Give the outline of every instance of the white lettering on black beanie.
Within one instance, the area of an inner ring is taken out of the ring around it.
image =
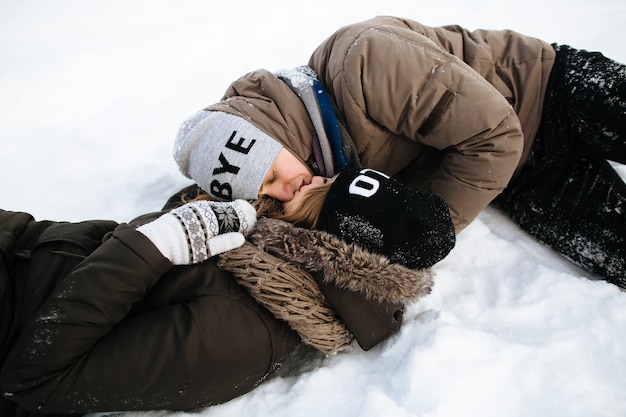
[[[241,117],[223,112],[202,110],[184,121],[179,128],[174,147],[174,158],[184,176],[193,180],[205,191],[219,200],[229,200],[240,199],[251,200],[256,199],[266,174],[282,147],[280,143]]]
[[[350,243],[354,243],[371,252],[386,256],[391,262],[400,264],[412,269],[422,269],[430,267],[447,256],[455,245],[456,237],[448,206],[441,197],[433,193],[421,192],[407,188],[398,181],[380,172],[370,169],[342,171],[333,183],[325,200],[318,223],[318,229],[327,231]]]

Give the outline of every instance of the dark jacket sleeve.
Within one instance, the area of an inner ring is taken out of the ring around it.
[[[6,396],[30,409],[44,409],[48,411],[82,411],[78,408],[69,410],[47,409],[51,402],[56,402],[61,392],[66,391],[68,403],[75,394],[70,389],[80,373],[87,371],[92,363],[106,361],[102,352],[92,352],[100,340],[109,334],[113,327],[125,318],[134,302],[138,301],[172,265],[164,258],[159,256],[155,248],[151,252],[141,249],[150,245],[138,243],[139,233],[129,230],[122,230],[98,249],[75,269],[57,288],[44,305],[37,316],[24,330],[6,361],[2,371],[1,382]]]
[[[381,301],[368,300],[361,293],[338,287],[333,281],[325,281],[321,273],[315,273],[313,275],[321,291],[328,302],[346,324],[363,350],[369,350],[387,339],[398,331],[401,327],[403,314],[403,304]]]
[[[0,360],[4,359],[5,356],[11,346],[17,332],[13,318],[15,308],[16,300],[14,300],[11,278],[11,271],[13,267],[12,256],[14,250],[15,242],[27,227],[33,220],[32,216],[26,213],[15,212],[11,212],[0,210]]]
[[[298,343],[298,337],[266,317],[267,313],[244,298],[231,277],[210,262],[187,267],[173,267],[144,236],[128,226],[120,226],[114,235],[84,261],[60,284],[32,322],[25,329],[5,363],[1,377],[1,384],[8,397],[28,409],[47,412],[80,413],[95,411],[170,409],[189,409],[227,401],[253,388]],[[248,325],[241,327],[233,324],[233,317]]]

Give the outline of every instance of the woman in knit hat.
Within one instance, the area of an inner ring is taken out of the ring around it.
[[[366,170],[343,173],[336,179],[323,208],[316,208],[321,231],[299,228],[281,220],[259,219],[252,205],[241,199],[228,202],[196,200],[159,213],[147,214],[127,224],[98,220],[77,223],[36,221],[28,213],[0,211],[0,385],[4,398],[0,399],[0,415],[11,417],[82,414],[90,412],[167,409],[184,410],[225,402],[250,390],[269,377],[302,341],[329,355],[349,348],[354,340],[364,349],[371,349],[400,329],[404,304],[430,293],[434,277],[429,267],[447,254],[454,245],[454,231],[447,207],[439,197],[404,193],[384,174]],[[346,226],[346,220],[354,215],[352,225],[378,230],[367,241]],[[423,222],[407,206],[432,215]],[[398,226],[411,232],[403,235]],[[368,202],[356,201],[368,195]],[[393,223],[379,220],[393,217]]]
[[[430,268],[448,255],[454,246],[456,236],[448,207],[441,197],[434,194],[412,190],[381,172],[370,169],[346,170],[331,178],[316,176],[298,190],[289,202],[281,202],[272,198],[262,197],[255,202],[260,220],[256,231],[242,248],[227,252],[220,257],[220,266],[234,273],[239,281],[257,295],[257,300],[281,316],[293,308],[296,318],[285,318],[305,340],[314,340],[313,345],[321,349],[342,350],[335,342],[343,332],[335,328],[329,335],[326,319],[317,326],[315,317],[320,315],[317,297],[303,299],[295,296],[303,286],[310,288],[342,321],[363,349],[370,349],[399,329],[404,305],[430,292],[433,276]],[[309,278],[292,269],[286,275],[277,273],[278,265],[298,265],[309,274]],[[278,263],[270,267],[257,264],[267,253],[279,258]],[[314,313],[310,316],[299,312],[303,305]],[[259,288],[258,282],[266,283],[266,288]],[[211,198],[205,194],[197,198]]]

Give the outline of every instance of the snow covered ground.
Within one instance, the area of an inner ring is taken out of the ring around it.
[[[544,39],[604,53],[626,63],[626,4],[621,0],[526,1],[522,2],[441,0],[437,2],[350,0],[321,0],[309,3],[282,0],[209,2],[201,0],[54,0],[1,0],[0,5],[0,208],[32,212],[38,219],[73,220],[108,218],[124,221],[142,213],[159,209],[168,196],[190,182],[179,174],[170,154],[178,123],[197,110],[218,100],[230,81],[251,70],[291,68],[306,62],[314,47],[340,25],[382,14],[406,16],[430,25],[460,24],[469,28],[512,29]],[[459,236],[457,248],[435,268],[438,274],[433,294],[408,307],[401,332],[370,352],[358,350],[325,359],[304,350],[279,377],[266,382],[256,390],[226,404],[190,413],[151,412],[127,414],[140,417],[296,416],[430,416],[626,416],[626,294],[610,284],[595,279],[528,237],[496,210],[489,208]]]

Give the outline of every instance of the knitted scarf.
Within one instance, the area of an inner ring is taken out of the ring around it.
[[[313,153],[321,176],[331,177],[347,167],[360,168],[360,164],[354,144],[343,124],[337,118],[331,97],[319,81],[315,72],[309,66],[301,66],[291,70],[283,70],[275,72],[276,76],[287,84],[302,101],[306,108],[315,129],[315,133],[312,143]]]

